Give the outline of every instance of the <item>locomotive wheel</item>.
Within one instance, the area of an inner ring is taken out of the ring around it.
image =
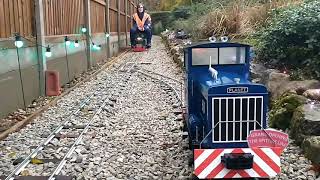
[[[182,131],[185,131],[183,132],[188,131],[187,125],[185,121],[183,123]]]
[[[194,147],[191,139],[189,135],[188,137],[188,141],[189,149],[193,151]]]

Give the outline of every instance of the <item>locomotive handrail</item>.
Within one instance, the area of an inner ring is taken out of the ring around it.
[[[273,142],[275,145],[275,142],[265,130],[257,120],[246,120],[244,121],[224,121],[216,123],[215,125],[203,139],[200,143],[200,149],[202,148],[201,146],[204,140],[208,137],[211,132],[212,134],[212,130],[215,129],[218,124],[222,123],[239,122],[237,123],[242,122],[240,123],[247,122],[254,122],[259,123],[257,124],[261,127],[261,131],[262,129]]]

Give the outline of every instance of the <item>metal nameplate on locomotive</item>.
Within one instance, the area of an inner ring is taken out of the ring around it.
[[[248,93],[248,87],[229,87],[231,88],[227,88],[227,93]]]

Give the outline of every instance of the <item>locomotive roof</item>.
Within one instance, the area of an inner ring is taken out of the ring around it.
[[[184,49],[195,48],[211,48],[228,47],[250,47],[250,45],[238,43],[226,42],[217,42],[213,43],[208,41],[204,42],[201,42],[195,43],[187,46],[186,45]]]

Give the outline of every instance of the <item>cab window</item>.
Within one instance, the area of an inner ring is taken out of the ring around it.
[[[192,64],[193,66],[204,65],[209,65],[210,59],[211,56],[211,64],[214,65],[225,65],[244,64],[245,62],[245,56],[246,50],[245,52],[245,47],[225,47],[223,48],[193,48],[192,51]]]

